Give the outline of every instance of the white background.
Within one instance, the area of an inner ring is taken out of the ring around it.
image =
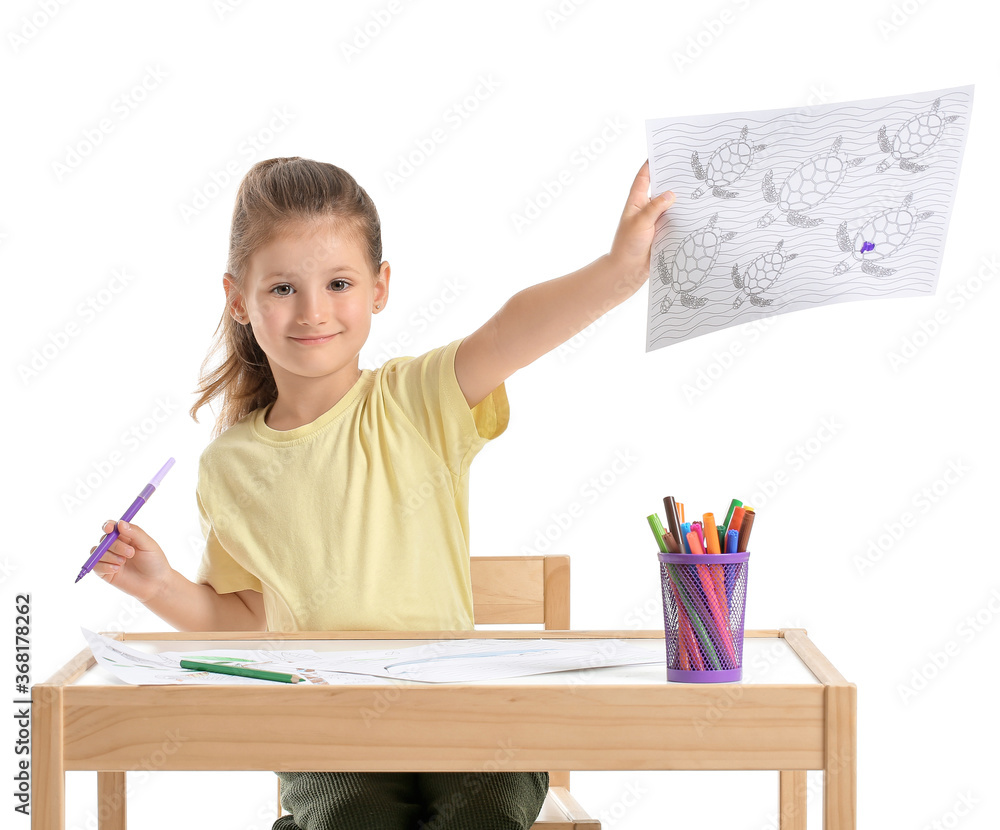
[[[646,158],[645,118],[812,105],[976,84],[971,126],[937,294],[933,297],[846,304],[779,317],[762,329],[731,329],[645,354],[645,287],[563,350],[553,352],[508,379],[511,425],[473,464],[470,519],[473,555],[555,550],[573,556],[573,627],[620,629],[662,627],[655,548],[644,518],[672,493],[696,512],[723,513],[734,495],[756,507],[747,627],[802,627],[859,691],[859,827],[997,827],[995,738],[1000,562],[992,536],[998,455],[993,423],[997,306],[998,78],[996,6],[982,2],[585,2],[232,3],[49,3],[9,2],[0,16],[4,115],[0,229],[8,397],[3,408],[6,530],[2,561],[3,614],[9,630],[3,694],[13,699],[14,597],[31,592],[32,682],[41,682],[85,645],[79,629],[169,630],[169,626],[96,577],[72,583],[104,520],[117,517],[169,455],[178,462],[139,519],[182,573],[193,578],[202,550],[194,494],[198,456],[210,439],[211,411],[189,418],[198,372],[220,316],[231,207],[240,177],[260,158],[297,155],[336,163],[356,177],[378,206],[392,279],[389,306],[376,318],[361,363],[377,366],[391,353],[416,354],[472,332],[523,287],[574,271],[608,250],[634,175]],[[776,773],[623,772],[574,774],[573,793],[609,828],[692,826],[762,830],[775,826]],[[250,830],[273,822],[273,773],[133,775],[129,819],[133,828],[167,828],[181,822]],[[95,827],[94,774],[71,773],[67,827]],[[13,717],[6,717],[10,737],[0,754],[7,793],[15,770]],[[822,776],[810,773],[812,826],[818,826]],[[564,170],[573,181],[552,199],[543,194]],[[891,365],[907,342],[910,358]]]

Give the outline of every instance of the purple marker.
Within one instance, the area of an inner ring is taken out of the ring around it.
[[[169,470],[175,464],[175,460],[172,456],[146,486],[121,517],[121,520],[128,521],[132,519],[151,496]],[[89,572],[118,537],[117,521],[114,530],[110,533],[105,535],[93,553],[86,562],[74,582],[78,582]]]

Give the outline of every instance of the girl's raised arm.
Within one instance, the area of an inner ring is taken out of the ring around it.
[[[455,368],[459,384],[470,407],[475,406],[509,376],[572,337],[639,290],[648,280],[651,245],[656,222],[674,201],[674,193],[667,192],[652,200],[648,199],[649,175],[647,160],[635,178],[609,253],[573,273],[529,287],[512,296],[497,313],[480,328],[465,338],[456,353]]]

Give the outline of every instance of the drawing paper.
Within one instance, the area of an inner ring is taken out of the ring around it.
[[[647,647],[623,640],[579,640],[559,641],[536,639],[512,640],[487,639],[449,640],[402,648],[319,652],[309,649],[216,649],[204,651],[148,653],[111,638],[81,629],[99,665],[124,682],[136,685],[163,684],[211,684],[250,685],[273,681],[181,669],[180,659],[234,663],[244,667],[299,674],[312,684],[391,684],[395,679],[428,682],[457,682],[507,678],[562,671],[665,662],[665,653],[651,654]]]
[[[657,224],[651,254],[647,324],[647,351],[762,317],[842,302],[933,294],[936,288],[970,120],[973,85],[890,97],[808,107],[646,120],[652,197],[671,189],[678,198]]]

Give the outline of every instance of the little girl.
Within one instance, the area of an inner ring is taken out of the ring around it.
[[[119,522],[119,537],[93,569],[101,578],[136,598],[176,629],[193,631],[470,630],[474,628],[469,566],[468,475],[471,461],[485,444],[506,430],[509,413],[504,379],[567,340],[646,283],[655,222],[674,200],[670,192],[650,201],[648,162],[637,173],[609,253],[578,271],[518,292],[476,332],[413,358],[391,358],[379,370],[359,370],[359,355],[371,329],[372,316],[386,309],[391,267],[383,260],[379,217],[370,197],[348,173],[332,165],[295,157],[264,160],[251,168],[239,186],[232,222],[227,273],[223,280],[226,303],[213,353],[221,350],[221,365],[204,373],[192,413],[219,396],[222,406],[212,442],[201,455],[196,496],[207,547],[195,582],[172,569],[159,546],[138,525]],[[281,772],[283,815],[273,830],[407,830],[429,827],[435,830],[527,830],[538,815],[549,785],[547,772],[413,773]]]

